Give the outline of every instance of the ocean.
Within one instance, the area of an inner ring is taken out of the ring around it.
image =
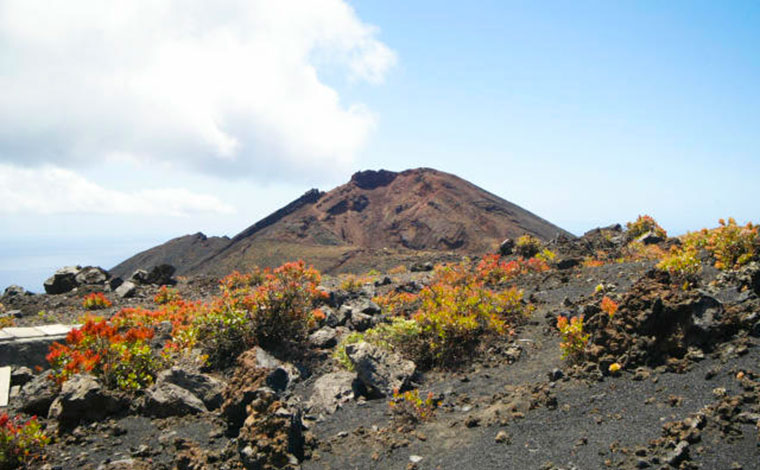
[[[0,295],[7,286],[15,284],[35,293],[44,292],[43,282],[62,266],[79,265],[83,266],[90,265],[108,269],[139,252],[166,241],[167,237],[148,237],[124,239],[101,237],[47,237],[25,238],[18,237],[6,238],[0,236]]]

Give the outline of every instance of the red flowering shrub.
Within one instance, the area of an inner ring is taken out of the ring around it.
[[[131,328],[120,334],[118,328],[103,320],[88,319],[81,328],[71,330],[67,336],[64,344],[56,342],[51,345],[49,353],[46,358],[53,368],[52,377],[59,384],[65,381],[73,375],[81,373],[90,373],[100,378],[106,387],[134,390],[150,385],[159,366],[159,360],[152,352],[148,342],[154,335],[153,329],[144,327]]]
[[[0,469],[13,469],[21,467],[39,457],[44,447],[49,443],[49,439],[42,431],[36,417],[24,421],[18,416],[12,418],[4,411],[0,416]]]
[[[159,290],[154,297],[154,302],[158,305],[164,305],[174,301],[180,300],[181,298],[177,289],[168,287],[165,285],[161,286]]]
[[[507,262],[501,260],[498,254],[490,254],[484,256],[477,267],[477,276],[487,284],[499,284],[508,282],[524,274],[549,271],[550,267],[545,260],[535,257],[527,259],[520,257],[515,260]]]
[[[618,308],[618,304],[608,297],[606,295],[602,300],[600,305],[601,309],[604,313],[607,313],[609,317],[613,317],[616,312],[617,312]]]
[[[102,292],[96,292],[88,295],[84,297],[82,304],[85,309],[90,310],[95,310],[107,308],[112,306],[112,302],[106,298]]]

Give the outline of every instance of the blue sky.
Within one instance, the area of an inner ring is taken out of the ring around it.
[[[402,169],[425,166],[454,173],[577,234],[599,225],[629,221],[641,213],[652,214],[672,234],[714,225],[719,217],[735,216],[739,222],[760,220],[758,175],[760,171],[760,5],[756,2],[535,2],[432,2],[313,0],[195,2],[115,2],[71,0],[62,11],[41,0],[0,0],[0,199],[7,201],[0,210],[0,288],[28,264],[41,272],[63,262],[64,247],[79,246],[66,264],[93,263],[109,266],[141,249],[184,233],[233,234],[315,186],[325,190],[347,181],[353,171],[370,168]]]

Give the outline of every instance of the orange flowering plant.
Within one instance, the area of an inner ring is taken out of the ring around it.
[[[607,314],[611,319],[618,310],[618,304],[607,296],[602,299],[600,307],[602,311]]]
[[[56,342],[51,345],[47,359],[53,369],[51,376],[57,383],[61,384],[72,376],[81,373],[89,373],[100,378],[106,387],[127,390],[136,390],[152,384],[155,374],[159,367],[159,358],[152,353],[149,343],[154,334],[154,329],[143,327],[130,328],[122,333],[118,328],[103,320],[88,319],[82,327],[71,330],[66,337],[65,344]]]
[[[40,457],[42,450],[50,441],[43,431],[35,416],[25,421],[19,415],[12,418],[5,411],[0,416],[0,469],[12,469],[19,468]]]
[[[97,292],[86,295],[83,300],[82,305],[85,309],[90,310],[95,310],[107,308],[112,306],[112,302],[101,292]]]

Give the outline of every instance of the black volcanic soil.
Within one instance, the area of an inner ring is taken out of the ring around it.
[[[596,363],[573,365],[562,359],[555,324],[557,314],[585,311],[591,323],[600,294],[594,292],[601,283],[605,294],[620,300],[630,293],[655,284],[667,310],[687,302],[652,272],[653,261],[641,261],[557,270],[520,277],[517,284],[537,307],[525,324],[517,327],[514,335],[494,345],[470,362],[466,357],[455,370],[437,370],[417,375],[414,386],[424,393],[431,391],[442,401],[433,418],[412,427],[394,420],[386,399],[361,399],[344,404],[334,415],[307,414],[303,420],[314,440],[300,469],[550,469],[657,468],[750,470],[760,468],[760,425],[756,424],[760,406],[760,331],[745,324],[708,343],[703,353],[670,358],[659,363],[630,366],[614,377]],[[241,469],[233,438],[227,436],[217,413],[153,420],[135,415],[116,416],[103,422],[81,425],[49,446],[47,469],[172,468]],[[716,272],[706,269],[700,291],[723,300],[726,312],[757,313],[760,308],[758,294],[738,284],[716,282]],[[82,293],[53,296],[26,296],[16,305],[8,298],[1,302],[30,311],[42,308],[71,320]],[[288,399],[305,402],[317,377],[335,366],[327,351],[310,358],[309,369]],[[178,288],[187,298],[206,298],[216,292],[213,278],[180,279]],[[391,284],[366,289],[382,293],[413,280],[426,282],[429,272],[390,274]],[[112,310],[128,305],[148,304],[156,287],[144,287],[138,298],[118,303]],[[19,320],[23,324],[39,323],[41,318],[31,314]],[[327,277],[322,284],[334,290],[341,280]],[[230,379],[231,369],[215,373],[222,379]],[[108,463],[128,458],[120,467]]]

